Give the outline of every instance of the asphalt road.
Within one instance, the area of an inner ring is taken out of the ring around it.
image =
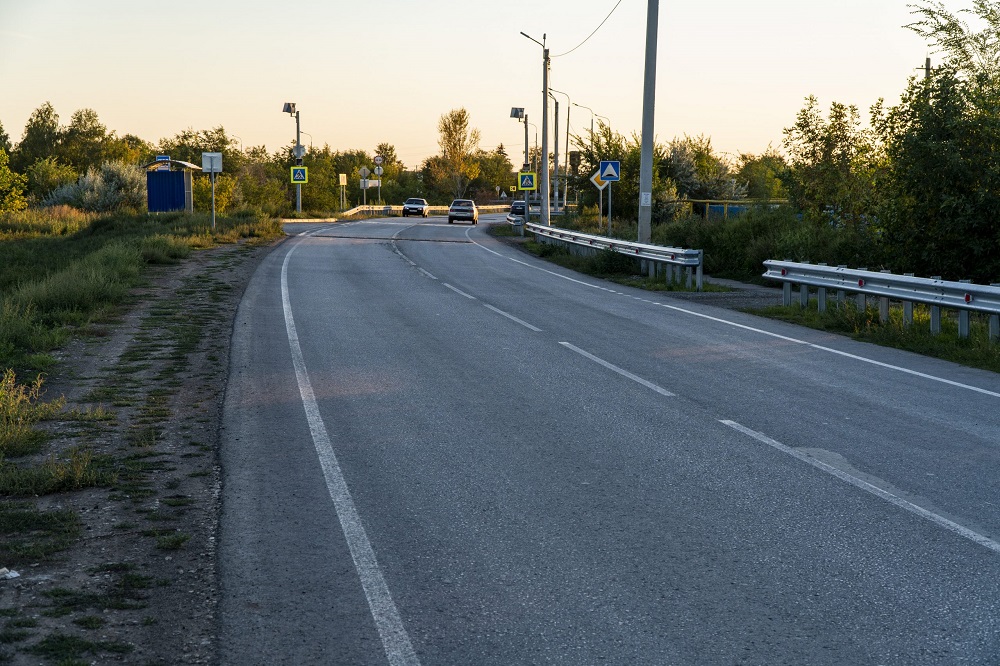
[[[448,225],[443,218],[287,226],[292,237],[265,259],[249,285],[236,319],[223,428],[223,511],[219,557],[222,593],[221,650],[225,664],[429,664],[898,665],[1000,664],[1000,376],[776,322],[605,283],[538,260],[487,236],[480,226]]]

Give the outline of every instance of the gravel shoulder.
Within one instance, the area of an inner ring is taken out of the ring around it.
[[[229,363],[228,349],[234,317],[245,287],[261,258],[275,246],[240,244],[196,252],[181,264],[154,268],[115,320],[91,329],[58,353],[59,364],[45,379],[45,400],[65,396],[68,410],[103,415],[99,418],[63,418],[41,424],[52,437],[33,462],[67,458],[73,450],[89,450],[98,468],[113,473],[115,481],[84,489],[15,501],[45,513],[70,508],[81,518],[81,538],[51,559],[0,565],[18,573],[17,578],[0,579],[0,664],[214,664],[218,595],[215,554],[220,488],[218,457],[219,426]]]

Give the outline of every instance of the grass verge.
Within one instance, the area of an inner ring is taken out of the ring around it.
[[[942,332],[937,335],[930,334],[930,312],[926,306],[914,305],[913,324],[905,325],[902,307],[890,306],[888,321],[881,322],[878,307],[859,308],[850,300],[839,307],[831,307],[824,313],[819,313],[814,298],[806,308],[795,305],[749,310],[754,314],[781,320],[819,330],[847,335],[857,340],[895,348],[994,372],[1000,372],[1000,344],[990,341],[988,334],[988,322],[985,317],[973,315],[970,322],[970,336],[964,339],[959,337],[957,320],[942,316]]]

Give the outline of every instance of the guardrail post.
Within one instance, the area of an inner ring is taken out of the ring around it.
[[[827,306],[827,291],[825,287],[817,287],[817,296],[818,312],[822,314],[826,312]],[[827,266],[827,263],[820,263],[819,266]]]
[[[838,309],[842,308],[846,300],[846,293],[843,289],[837,290],[837,299]],[[838,265],[838,268],[842,269],[846,269],[848,267],[845,265]]]
[[[964,339],[969,337],[970,333],[970,311],[966,309],[959,310],[959,337]],[[960,280],[961,283],[971,283],[971,280]]]
[[[866,311],[867,307],[867,301],[866,294],[860,291],[856,296],[856,302],[858,310],[862,313]],[[869,270],[865,267],[857,269],[860,271],[866,271]]]
[[[889,320],[889,299],[886,295],[879,297],[879,310],[880,322],[884,324]],[[880,273],[891,274],[891,270],[881,270]]]
[[[783,282],[783,288],[782,299],[783,306],[787,307],[791,305],[791,286],[792,286],[790,282]]]
[[[698,250],[698,264],[696,270],[696,277],[697,283],[696,288],[698,292],[702,291],[703,287],[703,274],[704,252],[703,250]]]
[[[799,285],[799,304],[801,308],[805,308],[808,306],[809,298],[809,294],[808,285],[803,283]]]
[[[941,310],[940,306],[932,305],[930,308],[930,329],[932,335],[937,335],[941,333]],[[941,276],[931,276],[931,280],[941,280]]]
[[[911,326],[913,322],[913,301],[903,301],[903,322],[905,327]],[[914,277],[914,273],[905,273],[904,277]]]
[[[989,339],[994,342],[1000,341],[1000,315],[994,314],[989,317]],[[992,283],[991,286],[996,287],[1000,287],[1000,283]]]
[[[690,266],[686,268],[686,285],[689,290],[693,284],[693,272]]]

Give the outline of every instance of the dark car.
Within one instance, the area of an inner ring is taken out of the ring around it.
[[[428,216],[429,206],[426,200],[421,198],[409,198],[404,203],[402,209],[402,216],[406,217],[409,215],[419,215],[425,218]]]
[[[477,224],[479,213],[474,201],[466,199],[456,199],[450,204],[448,215],[448,222],[450,224],[457,220],[462,220],[469,221],[473,224]]]
[[[516,223],[520,222],[522,223],[526,221],[526,213],[525,202],[523,200],[512,202],[509,212],[506,218],[508,223]]]

